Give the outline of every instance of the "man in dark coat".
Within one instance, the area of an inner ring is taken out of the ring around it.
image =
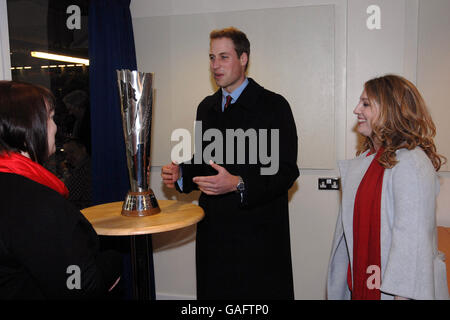
[[[199,203],[205,212],[205,218],[197,225],[196,252],[197,282],[197,299],[294,299],[291,257],[288,206],[288,191],[299,175],[297,164],[298,139],[294,119],[288,102],[280,95],[267,90],[245,75],[250,53],[250,45],[245,34],[234,28],[227,28],[210,33],[210,68],[215,81],[221,89],[201,102],[197,110],[196,132],[201,132],[202,145],[191,160],[179,165],[173,162],[161,168],[164,184],[186,194],[196,189],[202,190]]]

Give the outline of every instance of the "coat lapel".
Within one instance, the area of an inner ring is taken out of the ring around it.
[[[354,204],[357,191],[361,181],[375,155],[367,156],[368,150],[355,159],[339,161],[339,166],[341,174],[342,190],[342,218],[343,230],[347,244],[351,264],[353,264],[353,222]]]
[[[235,104],[248,110],[249,111],[255,111],[255,112],[259,110],[257,102],[259,101],[258,96],[263,92],[264,88],[257,83],[251,78],[248,78],[249,83],[237,100]]]

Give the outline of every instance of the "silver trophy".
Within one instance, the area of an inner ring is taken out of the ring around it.
[[[152,84],[153,80],[153,74],[127,70],[116,70],[117,74],[124,136],[126,149],[126,153],[131,189],[128,193],[124,202],[122,210],[122,215],[129,216],[146,216],[155,214],[161,211],[153,191],[150,189],[148,180],[149,176],[149,163],[150,157],[153,92]]]

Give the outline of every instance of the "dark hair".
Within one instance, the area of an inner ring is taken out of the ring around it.
[[[245,33],[244,33],[236,28],[232,27],[228,27],[220,30],[213,30],[210,34],[210,40],[222,38],[227,38],[231,39],[233,43],[238,57],[240,58],[243,52],[247,53],[248,60],[244,70],[247,70],[248,65],[250,57],[250,43]]]
[[[86,107],[86,103],[88,99],[88,96],[86,92],[82,90],[75,90],[64,96],[62,100],[66,104],[72,105],[73,106],[77,108],[84,108]]]
[[[49,90],[43,87],[21,82],[11,81],[0,81],[0,152],[26,152],[32,160],[42,165],[48,157],[49,153],[47,131],[47,123],[50,113],[55,107],[53,95]]]

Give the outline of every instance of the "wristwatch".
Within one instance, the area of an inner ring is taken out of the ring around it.
[[[243,177],[238,176],[239,180],[239,181],[236,187],[237,188],[236,193],[239,193],[241,197],[241,203],[243,200],[243,196],[245,189],[245,184],[242,178]]]

